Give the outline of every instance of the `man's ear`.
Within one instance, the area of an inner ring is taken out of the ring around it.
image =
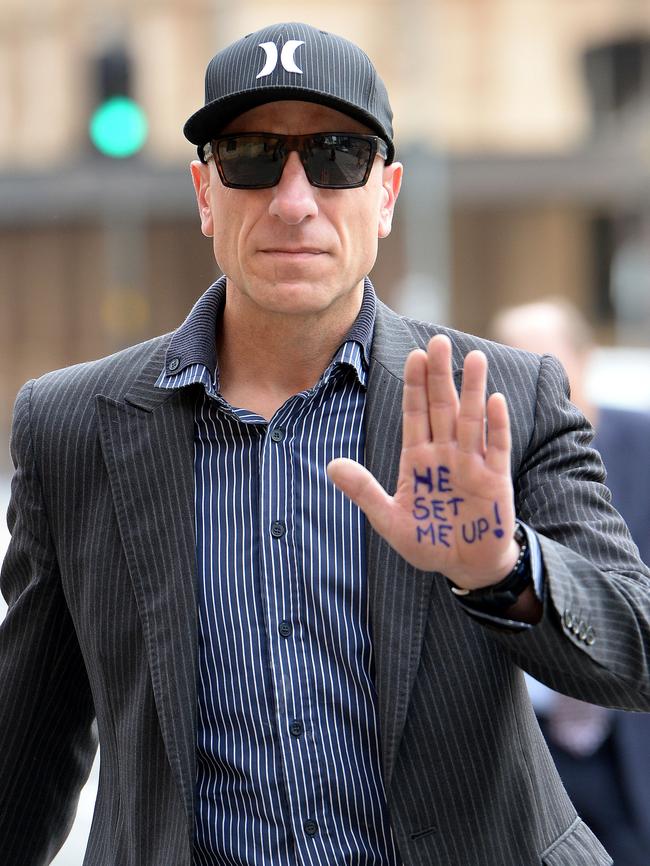
[[[193,160],[190,165],[190,168],[196,196],[201,223],[201,229],[204,236],[209,237],[213,236],[214,230],[210,200],[209,196],[210,182],[210,166],[197,160]]]
[[[382,200],[379,217],[378,234],[378,238],[385,238],[390,234],[395,204],[401,187],[403,172],[403,165],[397,161],[383,168],[382,187]]]

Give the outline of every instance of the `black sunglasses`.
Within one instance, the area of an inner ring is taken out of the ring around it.
[[[309,181],[313,186],[334,189],[346,189],[366,185],[376,153],[386,160],[387,144],[375,135],[339,133],[321,133],[291,136],[271,133],[241,133],[218,137],[203,147],[204,161],[214,158],[221,181],[225,186],[240,189],[261,189],[273,187],[279,182],[290,152],[297,151]]]

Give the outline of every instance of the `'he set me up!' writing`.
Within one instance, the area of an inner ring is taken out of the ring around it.
[[[434,472],[432,467],[427,467],[423,474],[413,469],[415,495],[413,513],[414,518],[422,524],[416,526],[417,540],[419,544],[428,539],[432,545],[438,544],[448,548],[452,546],[454,527],[453,519],[459,517],[461,504],[465,501],[463,497],[453,496],[454,491],[450,478],[451,471],[448,467],[441,465]],[[461,534],[464,541],[469,545],[481,540],[490,528],[490,522],[486,517],[462,523]],[[497,503],[493,504],[495,524],[494,535],[498,538],[503,537],[503,532]],[[417,494],[422,487],[428,495]],[[430,498],[434,493],[438,494],[437,498]],[[440,494],[453,494],[448,497]]]

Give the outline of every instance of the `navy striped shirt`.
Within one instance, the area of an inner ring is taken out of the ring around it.
[[[195,486],[199,619],[197,769],[194,857],[195,866],[255,864],[329,866],[395,866],[399,861],[389,822],[381,771],[366,579],[363,515],[326,478],[327,462],[342,455],[363,462],[365,391],[375,312],[375,294],[366,280],[362,306],[355,324],[316,385],[286,401],[268,422],[257,414],[229,405],[219,394],[214,330],[226,297],[223,277],[204,294],[172,340],[158,387],[177,388],[199,383],[203,386],[195,417]]]

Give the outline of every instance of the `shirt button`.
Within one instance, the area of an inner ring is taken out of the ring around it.
[[[286,528],[284,523],[280,521],[274,521],[271,526],[271,534],[276,538],[280,538],[285,534]]]
[[[318,832],[318,824],[313,819],[309,819],[304,822],[303,826],[305,833],[309,836],[315,836]]]
[[[173,372],[178,369],[178,368],[180,364],[180,358],[176,357],[172,359],[171,359],[168,364],[168,371]]]
[[[299,720],[294,720],[289,726],[289,731],[292,736],[296,738],[300,737],[303,734],[304,728],[303,724]]]
[[[288,621],[284,620],[279,623],[278,630],[280,635],[285,638],[289,637],[292,634],[293,628],[292,624]]]
[[[285,431],[281,428],[274,428],[271,433],[271,437],[272,441],[277,443],[283,441],[285,435]]]

